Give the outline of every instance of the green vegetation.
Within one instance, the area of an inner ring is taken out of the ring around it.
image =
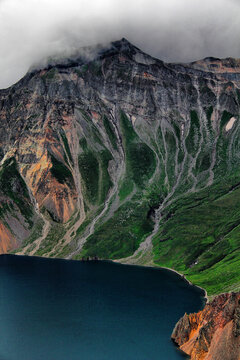
[[[103,123],[107,134],[112,145],[114,149],[117,149],[117,139],[112,125],[106,116],[104,115],[103,119]]]
[[[176,135],[179,141],[180,141],[181,137],[181,131],[179,125],[177,125],[174,121],[173,123],[173,127]]]
[[[128,145],[127,156],[127,162],[131,168],[132,178],[136,185],[142,187],[153,174],[155,167],[155,160],[154,155],[152,151],[146,144],[142,143],[132,144]]]
[[[68,254],[69,255],[73,250],[73,247],[72,249],[71,245],[68,244],[66,245],[62,248],[51,254],[51,257],[55,257],[66,258]]]
[[[73,177],[71,172],[67,167],[66,165],[65,165],[57,159],[51,154],[50,154],[52,165],[51,169],[50,170],[52,175],[56,178],[58,182],[62,184],[66,183],[71,187],[73,187],[74,182]]]
[[[208,126],[211,127],[211,118],[213,111],[213,106],[210,106],[210,107],[206,109],[206,114],[208,122]]]
[[[4,156],[4,152],[2,148],[0,146],[0,162],[2,160]]]
[[[109,162],[112,158],[112,156],[110,152],[105,147],[105,150],[104,150],[99,153],[98,152],[99,157],[101,173],[100,188],[100,203],[102,203],[105,199],[112,185],[112,182],[110,176],[108,172],[108,166]]]
[[[141,141],[136,133],[133,128],[131,123],[123,112],[121,112],[121,126],[123,134],[123,143],[126,154],[126,170],[127,176],[131,178],[139,188],[143,188],[143,187],[153,174],[155,169],[156,163],[155,156],[153,152],[146,144]]]
[[[7,202],[1,201],[0,206],[0,218],[3,218],[5,214],[9,212],[10,214],[13,211],[14,207],[13,203],[11,202]]]
[[[159,199],[159,188],[149,188],[148,193],[144,190],[149,187],[146,182],[150,179],[154,172],[156,164],[155,154],[146,144],[142,142],[134,130],[131,123],[122,111],[120,121],[123,137],[123,144],[126,156],[126,173],[119,185],[119,197],[121,202],[136,188],[136,193],[131,200],[121,206],[110,219],[96,228],[94,234],[89,237],[81,252],[77,257],[90,256],[97,256],[101,258],[121,258],[132,254],[138,247],[140,243],[153,229],[153,223],[148,214],[152,203],[156,204],[156,200]],[[95,154],[95,158],[99,160],[100,169],[103,169],[105,164],[105,173],[106,177],[105,182],[109,185],[105,187],[108,189],[110,184],[107,169],[107,165],[110,159],[111,154],[105,151],[105,153],[101,152]],[[90,149],[84,143],[82,147],[85,147],[84,154]],[[106,160],[103,162],[103,155]]]
[[[186,147],[189,153],[193,155],[195,154],[198,148],[199,138],[199,133],[200,125],[198,116],[196,111],[194,110],[193,109],[190,113],[190,119],[191,119],[189,132],[187,137],[186,140]]]
[[[236,92],[238,103],[240,103],[240,90],[236,88],[235,87],[236,91]]]
[[[83,151],[87,149],[88,146],[87,143],[86,139],[84,137],[79,140],[79,144]]]
[[[73,162],[73,161],[71,153],[68,142],[67,138],[64,132],[62,132],[61,135],[61,137],[63,141],[65,149],[67,153],[68,157],[72,164]]]
[[[197,173],[208,170],[211,164],[211,155],[210,153],[206,153],[202,152],[204,153],[200,153],[197,159],[196,166],[196,171]]]
[[[101,64],[99,61],[93,61],[88,64],[86,64],[82,65],[80,69],[74,69],[74,71],[79,77],[83,77],[87,72],[91,72],[93,75],[98,77],[102,75],[102,71]]]
[[[224,128],[233,115],[227,111],[223,111],[220,122],[220,129],[212,127],[213,107],[208,99],[216,96],[202,82],[200,98],[204,98],[204,109],[206,116],[200,119],[201,111],[193,110],[189,112],[190,122],[187,136],[185,140],[186,153],[180,126],[185,120],[176,109],[169,109],[168,121],[156,120],[156,134],[148,126],[148,122],[138,121],[134,125],[123,111],[120,114],[120,129],[125,158],[126,170],[119,181],[118,190],[110,200],[108,209],[95,225],[95,232],[88,239],[77,258],[85,256],[113,259],[123,258],[133,254],[140,244],[153,231],[153,222],[151,216],[155,208],[162,204],[169,193],[175,200],[163,211],[159,231],[153,240],[154,262],[158,265],[173,268],[185,274],[189,280],[207,289],[209,295],[238,288],[240,281],[238,270],[240,262],[240,173],[236,171],[239,157],[239,138],[237,121],[233,131],[226,132]],[[50,231],[42,243],[36,254],[41,256],[48,254],[58,245],[51,256],[65,256],[76,249],[76,242],[104,207],[104,203],[113,185],[109,174],[113,159],[120,145],[107,105],[99,100],[96,109],[98,116],[94,115],[94,96],[91,103],[77,103],[84,108],[77,118],[82,137],[79,141],[81,152],[78,156],[78,164],[81,177],[86,218],[76,231],[73,227],[79,217],[76,212],[66,225],[52,222]],[[19,173],[14,159],[8,159],[0,169],[0,188],[3,194],[11,200],[0,204],[0,217],[6,212],[14,212],[17,206],[24,215],[31,219],[32,213],[27,187]],[[64,148],[65,160],[61,161],[50,153],[52,165],[51,173],[59,183],[73,186],[74,182],[70,167],[73,160],[66,133],[60,130],[59,137]],[[95,62],[75,70],[79,76],[101,76],[101,67]],[[214,169],[215,183],[210,187],[204,187],[208,184],[211,161],[217,133],[218,138],[216,153],[216,164]],[[30,244],[41,235],[42,223],[38,221],[31,235],[24,244]],[[198,94],[194,86],[182,84],[182,94],[196,98]],[[63,237],[68,230],[71,234],[70,243],[64,247]],[[56,75],[52,68],[43,77],[50,80]],[[168,84],[166,91],[175,90],[173,82]],[[200,191],[189,194],[190,189]],[[34,115],[27,120],[34,122]],[[119,76],[128,77],[119,71]],[[204,119],[203,126],[199,126]],[[120,158],[116,156],[115,161]]]
[[[27,187],[19,172],[17,168],[17,164],[15,158],[13,157],[6,160],[0,169],[0,190],[3,195],[9,197],[18,208],[31,227],[33,224],[31,220],[33,214],[31,203]]]
[[[47,71],[43,76],[42,74],[42,78],[45,80],[52,80],[55,76],[57,72],[57,69],[55,68],[51,68],[51,69]]]
[[[78,161],[80,174],[84,182],[85,187],[86,195],[89,201],[94,204],[98,201],[99,183],[100,172],[99,169],[99,164],[96,156],[93,151],[89,150],[87,150],[79,155]]]
[[[153,224],[151,220],[147,218],[147,215],[149,208],[148,204],[143,202],[139,204],[136,200],[129,202],[119,208],[111,219],[96,229],[95,233],[89,238],[80,255],[83,256],[97,256],[105,259],[109,258],[114,259],[129,256],[137,249],[140,243],[147,234],[151,232],[153,228]]]
[[[85,64],[81,66],[81,71],[82,73],[86,73],[88,70],[89,65],[87,64]]]
[[[172,132],[168,131],[166,131],[165,136],[166,146],[168,151],[167,168],[167,172],[170,185],[172,185],[173,186],[176,180],[175,177],[175,156],[177,149],[177,145],[176,140]]]
[[[35,255],[40,256],[42,256],[48,254],[54,247],[54,246],[60,242],[60,240],[61,238],[62,240],[65,233],[65,229],[63,224],[59,224],[52,222],[52,225],[46,237],[41,243],[40,248],[36,251]]]
[[[154,239],[154,260],[156,264],[172,268],[182,272],[194,283],[205,288],[210,295],[229,290],[239,282],[240,276],[235,267],[240,264],[240,174],[236,174],[232,177],[223,179],[218,183],[197,193],[182,197],[168,208],[166,209],[163,221],[158,234]]]
[[[230,113],[226,111],[224,111],[221,118],[220,127],[221,131],[218,139],[217,146],[217,160],[216,165],[214,169],[216,176],[224,176],[226,175],[226,171],[229,171],[229,168],[230,162],[228,150],[229,146],[230,138],[223,129],[233,115]]]
[[[203,98],[207,100],[209,102],[214,102],[216,97],[214,93],[207,85],[206,83],[203,83],[200,87],[201,98]]]
[[[81,146],[84,150],[79,156],[78,160],[79,168],[80,173],[84,184],[85,190],[86,195],[88,200],[91,204],[101,204],[105,199],[109,190],[112,185],[111,179],[108,170],[108,166],[109,162],[112,158],[111,153],[105,147],[102,151],[96,152],[88,146],[86,141],[81,140]]]
[[[184,154],[185,156],[183,149],[181,148],[179,148],[178,156],[178,160],[177,160],[179,165],[180,164],[182,163],[184,159]]]
[[[151,219],[147,216],[150,209],[150,200],[144,198],[143,193],[138,190],[144,188],[147,182],[154,173],[156,162],[155,156],[152,150],[144,143],[139,138],[125,114],[122,111],[120,120],[123,137],[123,144],[126,156],[126,176],[122,180],[119,187],[119,197],[122,202],[133,190],[136,183],[138,191],[131,200],[121,206],[110,219],[97,227],[93,235],[88,238],[87,242],[78,257],[87,256],[97,256],[101,258],[119,258],[127,256],[133,253],[138,247],[140,243],[153,229],[153,224]],[[101,178],[99,181],[102,189],[102,197],[99,197],[100,203],[102,203],[111,185],[110,178],[107,169],[109,161],[112,157],[109,151],[105,150],[94,154],[95,158],[99,162]],[[105,117],[105,128],[111,141],[113,133],[109,132],[108,124]],[[89,147],[83,144],[82,148],[85,148],[83,154],[89,153]],[[93,185],[93,179],[89,181]],[[98,189],[95,182],[95,190]],[[85,176],[89,180],[90,176]]]
[[[130,195],[133,190],[134,186],[134,184],[132,180],[126,177],[123,181],[120,186],[119,193],[119,197],[121,202],[122,201],[129,195]]]
[[[230,113],[226,111],[224,111],[222,115],[220,125],[221,129],[226,125],[233,115]]]
[[[82,77],[84,72],[83,72],[78,69],[74,69],[74,72],[80,77]]]
[[[162,131],[161,127],[159,127],[157,133],[158,146],[161,153],[164,158],[166,155],[166,151],[164,145],[164,140]]]
[[[79,236],[82,232],[83,234],[83,232],[87,227],[90,223],[92,219],[88,219],[90,218],[87,219],[82,223],[78,229],[77,228],[76,235]]]
[[[88,70],[92,72],[93,74],[94,75],[98,77],[102,75],[102,71],[101,62],[99,61],[93,61],[88,64]]]

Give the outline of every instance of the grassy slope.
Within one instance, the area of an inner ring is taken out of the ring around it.
[[[101,258],[119,258],[131,255],[137,248],[146,235],[152,231],[153,227],[153,223],[151,219],[147,217],[149,209],[149,203],[143,195],[143,189],[153,174],[156,163],[155,156],[151,149],[146,144],[142,143],[138,136],[134,130],[131,123],[122,111],[121,118],[121,128],[123,136],[123,145],[126,156],[126,173],[120,184],[119,195],[120,200],[124,200],[131,192],[135,184],[136,187],[136,193],[134,197],[122,206],[114,213],[113,217],[103,224],[97,227],[93,235],[89,237],[79,257],[86,256],[98,256]]]
[[[153,240],[154,246],[154,262],[158,265],[173,268],[183,273],[194,283],[205,288],[210,295],[237,288],[240,279],[238,268],[240,257],[240,238],[240,173],[236,172],[230,177],[222,177],[223,173],[227,174],[228,159],[225,155],[229,139],[222,133],[219,138],[218,149],[218,163],[215,172],[217,179],[221,179],[210,187],[192,194],[183,195],[181,187],[178,191],[179,199],[165,209],[160,230]],[[119,197],[121,201],[129,195],[135,186],[137,191],[133,198],[117,210],[112,218],[97,228],[94,234],[90,237],[85,245],[81,256],[92,256],[96,255],[102,258],[119,258],[131,255],[138,247],[140,243],[152,229],[153,225],[147,215],[150,207],[159,204],[160,180],[155,180],[151,186],[147,182],[154,172],[155,160],[150,148],[145,143],[144,146],[123,112],[121,118],[121,128],[123,136],[123,144],[126,156],[126,173],[119,185]],[[210,164],[209,153],[206,151],[199,154],[195,171],[196,175],[208,169]],[[199,130],[199,120],[196,112],[191,111],[192,133],[197,134]],[[166,143],[171,151],[176,145],[174,137],[166,133]],[[196,152],[195,145],[188,137],[186,141],[189,152]],[[232,115],[224,112],[222,118],[221,127],[223,127]],[[170,166],[174,159],[169,158]],[[167,173],[171,174],[170,167]]]
[[[83,185],[85,190],[85,194],[88,201],[92,204],[102,204],[104,201],[112,184],[108,171],[109,162],[112,158],[111,154],[107,148],[97,152],[93,150],[86,145],[82,153],[79,155],[78,160],[79,170],[82,177]]]
[[[27,188],[25,183],[19,173],[17,168],[17,164],[15,158],[11,158],[6,160],[0,169],[0,196],[2,195],[7,196],[12,202],[13,205],[14,203],[31,227],[33,224],[32,220],[33,212],[32,208],[30,206],[30,200]],[[0,216],[5,214],[6,210],[12,213],[13,207],[11,210],[11,204],[8,200],[8,202],[1,201],[0,208]]]
[[[154,239],[154,260],[157,265],[169,267],[182,272],[194,283],[205,288],[210,295],[229,290],[235,289],[240,280],[238,269],[240,258],[239,246],[240,242],[240,203],[238,199],[240,195],[240,187],[234,185],[240,182],[240,173],[235,173],[233,177],[224,179],[210,187],[193,194],[183,195],[165,210],[161,227],[158,234]],[[124,151],[126,158],[126,173],[119,183],[119,196],[120,202],[125,200],[135,188],[136,193],[127,203],[123,203],[120,207],[107,222],[96,226],[94,234],[89,237],[81,253],[76,257],[91,256],[98,256],[102,258],[122,258],[131,255],[138,247],[140,243],[153,230],[153,223],[147,215],[151,207],[159,204],[161,184],[161,180],[156,178],[150,186],[149,181],[153,174],[156,164],[155,156],[151,149],[139,138],[127,116],[122,112],[120,120]],[[95,141],[102,146],[103,151],[97,151],[88,144],[84,137],[80,142],[82,152],[79,156],[79,167],[85,191],[85,201],[95,206],[103,203],[112,184],[108,171],[108,164],[111,159],[111,155],[101,142],[100,134],[95,133]],[[224,135],[220,135],[218,143],[218,163],[215,172],[216,178],[220,178],[227,170],[228,157],[227,159],[228,138]],[[199,120],[196,112],[192,111],[190,115],[192,124],[186,142],[187,151],[195,155],[198,146]],[[165,132],[166,145],[169,149],[168,168],[169,179],[174,185],[175,175],[172,169],[176,148],[176,139],[170,132]],[[209,149],[204,148],[198,157],[194,171],[196,176],[210,167]],[[112,147],[116,149],[117,144],[111,123],[104,117],[104,126],[109,138]],[[224,111],[221,122],[222,129],[232,115]],[[175,129],[175,132],[179,139],[179,129]],[[164,141],[159,137],[160,145]],[[47,245],[51,248],[51,240]],[[207,109],[210,114],[213,109]],[[178,195],[182,194],[179,189]]]
[[[220,182],[211,187],[194,194],[183,197],[167,209],[165,213],[165,220],[160,228],[159,232],[154,239],[154,260],[156,264],[172,268],[185,274],[189,280],[198,285],[203,287],[207,290],[209,295],[211,295],[230,290],[237,289],[240,279],[239,269],[240,263],[240,173],[233,177],[224,179]]]
[[[146,217],[146,215],[149,209],[146,203],[138,204],[136,198],[131,201],[121,206],[116,212],[112,218],[102,225],[97,228],[94,234],[90,236],[81,253],[81,256],[97,256],[101,258],[111,258],[109,259],[119,258],[131,255],[138,247],[143,237],[148,233],[152,231],[152,221]]]

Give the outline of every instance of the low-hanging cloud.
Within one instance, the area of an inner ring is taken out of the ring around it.
[[[107,44],[111,41],[124,37],[148,53],[165,61],[174,62],[186,62],[210,56],[223,57],[240,57],[240,0],[234,0],[79,0],[0,0],[0,88],[7,87],[23,76],[30,66],[44,58],[51,56],[68,54],[82,47],[99,43]]]

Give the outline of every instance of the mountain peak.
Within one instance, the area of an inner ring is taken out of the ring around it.
[[[121,50],[130,49],[135,49],[139,51],[142,51],[139,49],[125,38],[124,37],[120,40],[119,40],[112,42],[112,45]]]
[[[36,70],[50,68],[54,66],[60,66],[69,67],[74,66],[85,63],[100,58],[100,59],[118,54],[119,53],[124,53],[129,55],[133,55],[138,52],[143,53],[141,50],[129,42],[126,38],[122,38],[122,39],[114,41],[108,44],[109,45],[98,44],[90,46],[81,47],[73,53],[67,55],[57,56],[46,58],[39,62],[39,64],[35,64],[30,68],[29,73]]]
[[[131,43],[125,38],[122,38],[122,39],[111,42],[109,46],[102,49],[99,54],[101,58],[105,57],[106,56],[117,55],[115,54],[123,53],[127,54],[131,56],[134,55],[139,52],[142,53],[142,51]]]

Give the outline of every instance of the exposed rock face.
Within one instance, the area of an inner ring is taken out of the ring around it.
[[[114,42],[108,49],[98,49],[97,55],[89,59],[80,56],[62,61],[55,61],[43,68],[31,71],[20,81],[8,89],[0,91],[0,254],[19,248],[19,254],[72,258],[132,258],[141,262],[146,254],[152,262],[152,245],[156,263],[184,272],[196,283],[205,286],[200,276],[210,277],[212,294],[239,288],[238,266],[240,210],[239,204],[240,184],[240,60],[208,58],[188,64],[167,64],[144,53],[126,40]],[[239,294],[220,295],[200,313],[183,316],[174,330],[173,338],[180,347],[194,359],[211,359],[232,360],[239,359]],[[222,284],[213,284],[217,275],[222,277]],[[216,271],[217,263],[221,263],[220,271]]]
[[[7,164],[11,159],[16,163],[15,180],[7,190],[0,188],[0,194],[4,200],[0,206],[2,210],[0,217],[2,224],[10,231],[13,241],[9,243],[8,249],[15,247],[12,243],[23,244],[22,253],[61,257],[86,256],[105,258],[119,258],[133,254],[138,248],[141,241],[146,238],[142,250],[151,249],[151,237],[157,233],[158,220],[165,208],[181,195],[192,193],[212,185],[215,180],[238,167],[240,160],[238,146],[239,141],[240,63],[231,59],[207,59],[191,64],[166,64],[143,53],[124,39],[113,43],[109,49],[100,50],[93,60],[78,57],[50,64],[43,69],[31,71],[20,81],[8,89],[0,91],[0,155],[1,165],[7,172]],[[165,219],[172,217],[171,212]],[[28,211],[23,207],[28,204]]]
[[[207,304],[203,310],[195,314],[185,315],[182,317],[176,325],[171,337],[177,345],[187,354],[190,355],[192,360],[240,360],[240,293],[227,293],[215,297],[213,301]]]
[[[16,240],[12,234],[9,230],[4,224],[0,223],[0,237],[1,241],[0,246],[0,253],[6,253],[10,250],[11,250],[18,247],[17,246]]]

